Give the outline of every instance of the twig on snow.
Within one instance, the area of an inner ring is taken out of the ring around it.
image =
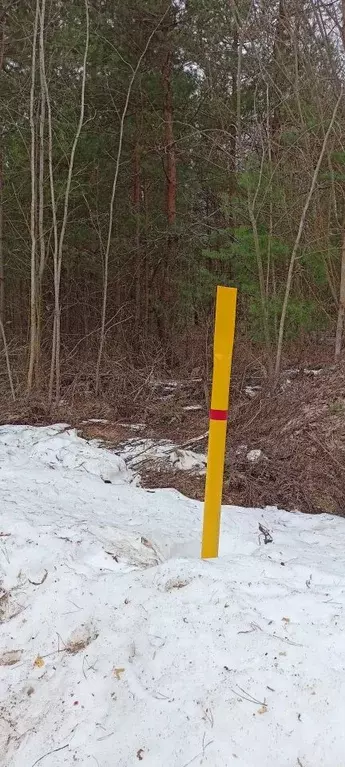
[[[48,572],[45,568],[44,574],[41,580],[41,581],[36,582],[31,580],[28,577],[28,581],[31,585],[38,586],[42,585],[45,581],[48,575]]]
[[[257,624],[253,622],[251,622],[251,629],[239,631],[238,630],[237,634],[248,634],[258,630],[262,631],[261,627]]]
[[[260,523],[259,524],[259,532],[260,530],[259,541],[260,542],[261,535],[262,536],[263,536],[265,545],[266,544],[271,543],[273,542],[273,538],[269,530]]]
[[[300,646],[304,646],[300,643],[295,642],[286,637],[282,637],[274,633],[275,634],[270,634],[269,632],[265,632],[267,635],[273,638],[277,639],[293,646],[302,647]]]
[[[42,756],[37,760],[35,762],[32,766],[32,767],[36,767],[36,765],[37,765],[48,756],[52,755],[51,754],[59,752],[69,747],[69,744],[66,744],[66,745],[59,747],[48,752]]]
[[[207,747],[211,745],[214,741],[212,740],[205,744],[205,735],[204,733],[203,740],[203,744],[202,751],[201,751],[197,754],[189,761],[182,766],[184,767],[188,767],[193,763],[200,757],[204,757],[205,751]]]
[[[265,700],[265,698],[263,702],[253,697],[253,696],[238,685],[237,686],[237,687],[240,692],[239,693],[236,689],[232,689],[232,692],[236,695],[249,702],[253,703],[253,704],[262,706],[266,708],[267,704]]]

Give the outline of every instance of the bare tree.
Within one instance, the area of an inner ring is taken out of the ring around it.
[[[109,270],[109,260],[111,247],[114,218],[114,206],[119,174],[124,134],[125,121],[128,110],[130,98],[133,86],[143,60],[148,50],[152,40],[167,14],[169,9],[167,9],[149,36],[142,52],[139,57],[135,68],[132,68],[132,74],[128,86],[126,94],[125,101],[120,120],[120,125],[116,161],[109,208],[108,231],[103,263],[103,293],[100,336],[95,379],[95,386],[96,394],[99,394],[100,382],[100,372],[105,340],[106,320],[108,296]]]
[[[269,323],[268,314],[267,297],[265,285],[265,278],[264,267],[260,247],[255,209],[256,202],[259,192],[261,184],[263,165],[265,156],[263,150],[262,155],[258,184],[253,199],[250,198],[250,194],[248,192],[248,211],[253,233],[254,244],[257,266],[259,282],[263,329],[268,361],[269,377],[271,374],[272,367],[271,352],[271,344]]]
[[[86,79],[86,70],[89,47],[90,25],[88,0],[85,1],[86,35],[83,62],[79,119],[70,154],[64,200],[63,216],[59,236],[58,232],[56,198],[54,186],[53,157],[52,121],[51,108],[44,61],[44,50],[41,51],[41,59],[43,63],[43,79],[48,111],[49,152],[49,169],[54,238],[54,252],[53,256],[54,270],[54,315],[50,377],[49,382],[48,403],[50,408],[53,398],[55,380],[55,396],[57,403],[60,398],[61,370],[60,358],[61,350],[61,315],[60,296],[61,274],[63,255],[63,248],[67,225],[70,193],[74,167],[75,154],[84,122]],[[42,9],[46,1],[42,0]]]
[[[30,160],[31,180],[31,214],[30,223],[31,245],[30,295],[30,334],[29,363],[27,383],[27,392],[29,395],[32,389],[34,371],[37,349],[37,299],[36,282],[37,236],[36,217],[37,195],[36,172],[36,136],[35,113],[35,99],[37,43],[39,16],[40,11],[39,0],[36,0],[36,8],[33,32],[32,51],[31,74],[30,105],[29,113],[30,119],[31,141],[31,156]]]
[[[36,371],[38,371],[40,357],[42,314],[42,285],[44,273],[46,256],[46,250],[44,224],[44,184],[45,162],[45,133],[46,111],[46,98],[44,72],[44,39],[45,17],[45,0],[42,0],[40,11],[39,28],[39,63],[40,97],[39,136],[38,161],[39,168],[38,183],[38,233],[39,255],[37,282],[37,323],[36,362]]]
[[[334,108],[329,125],[325,134],[323,142],[316,166],[313,174],[310,186],[302,212],[294,245],[292,250],[286,282],[284,298],[280,320],[278,338],[275,367],[275,380],[277,381],[280,373],[283,345],[286,317],[292,282],[295,263],[303,232],[307,214],[315,188],[321,166],[326,150],[329,138],[334,125],[339,106],[343,96],[342,90]]]

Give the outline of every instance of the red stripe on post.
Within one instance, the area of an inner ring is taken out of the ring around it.
[[[222,421],[226,421],[228,416],[228,412],[227,410],[223,410],[211,409],[209,412],[209,418],[212,420]]]

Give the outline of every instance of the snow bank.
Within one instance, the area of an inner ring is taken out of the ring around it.
[[[345,679],[344,674],[345,529],[343,519],[326,516],[311,517],[281,512],[223,508],[222,557],[216,562],[199,561],[201,505],[169,490],[145,491],[131,484],[122,460],[79,439],[74,432],[58,427],[48,429],[0,428],[0,762],[4,767],[63,766],[135,767],[141,760],[146,767],[186,767],[190,764],[218,767],[340,767],[344,762],[345,743],[344,720]],[[105,484],[101,477],[114,470],[117,484]],[[274,540],[265,546],[266,527]]]
[[[53,470],[60,469],[75,472],[86,473],[100,478],[104,481],[119,482],[130,479],[131,475],[127,470],[125,462],[122,458],[78,437],[76,431],[63,424],[44,428],[23,426],[0,426],[0,461],[11,464],[15,470],[34,466],[45,466]]]

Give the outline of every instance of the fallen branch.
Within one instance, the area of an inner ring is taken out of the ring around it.
[[[323,444],[315,437],[309,433],[308,436],[313,442],[319,446],[342,471],[344,471],[345,467],[344,465],[339,462]]]
[[[188,767],[193,763],[200,757],[204,757],[205,751],[207,747],[211,745],[214,741],[212,740],[205,744],[203,742],[203,749],[197,754],[191,760],[186,763],[183,767]]]
[[[5,355],[8,377],[13,401],[16,401],[16,398],[14,389],[10,363],[8,351],[8,347],[6,337],[4,326],[2,321],[0,317],[0,329],[2,337]]]
[[[48,752],[41,757],[37,760],[35,762],[32,766],[32,767],[36,767],[40,762],[48,756],[52,755],[51,754],[59,752],[69,747],[69,744],[66,744],[65,746],[59,747]]]
[[[41,581],[37,582],[33,581],[28,578],[28,581],[31,585],[38,586],[42,585],[45,581],[48,575],[48,571],[46,570],[45,570]]]
[[[274,542],[271,534],[270,531],[266,528],[260,523],[259,524],[259,529],[260,533],[259,538],[259,543],[260,541],[261,535],[263,535],[265,545],[266,544]]]
[[[202,441],[207,438],[209,433],[208,430],[205,433],[195,438],[186,441],[176,446],[179,449],[181,449],[189,446]]]

